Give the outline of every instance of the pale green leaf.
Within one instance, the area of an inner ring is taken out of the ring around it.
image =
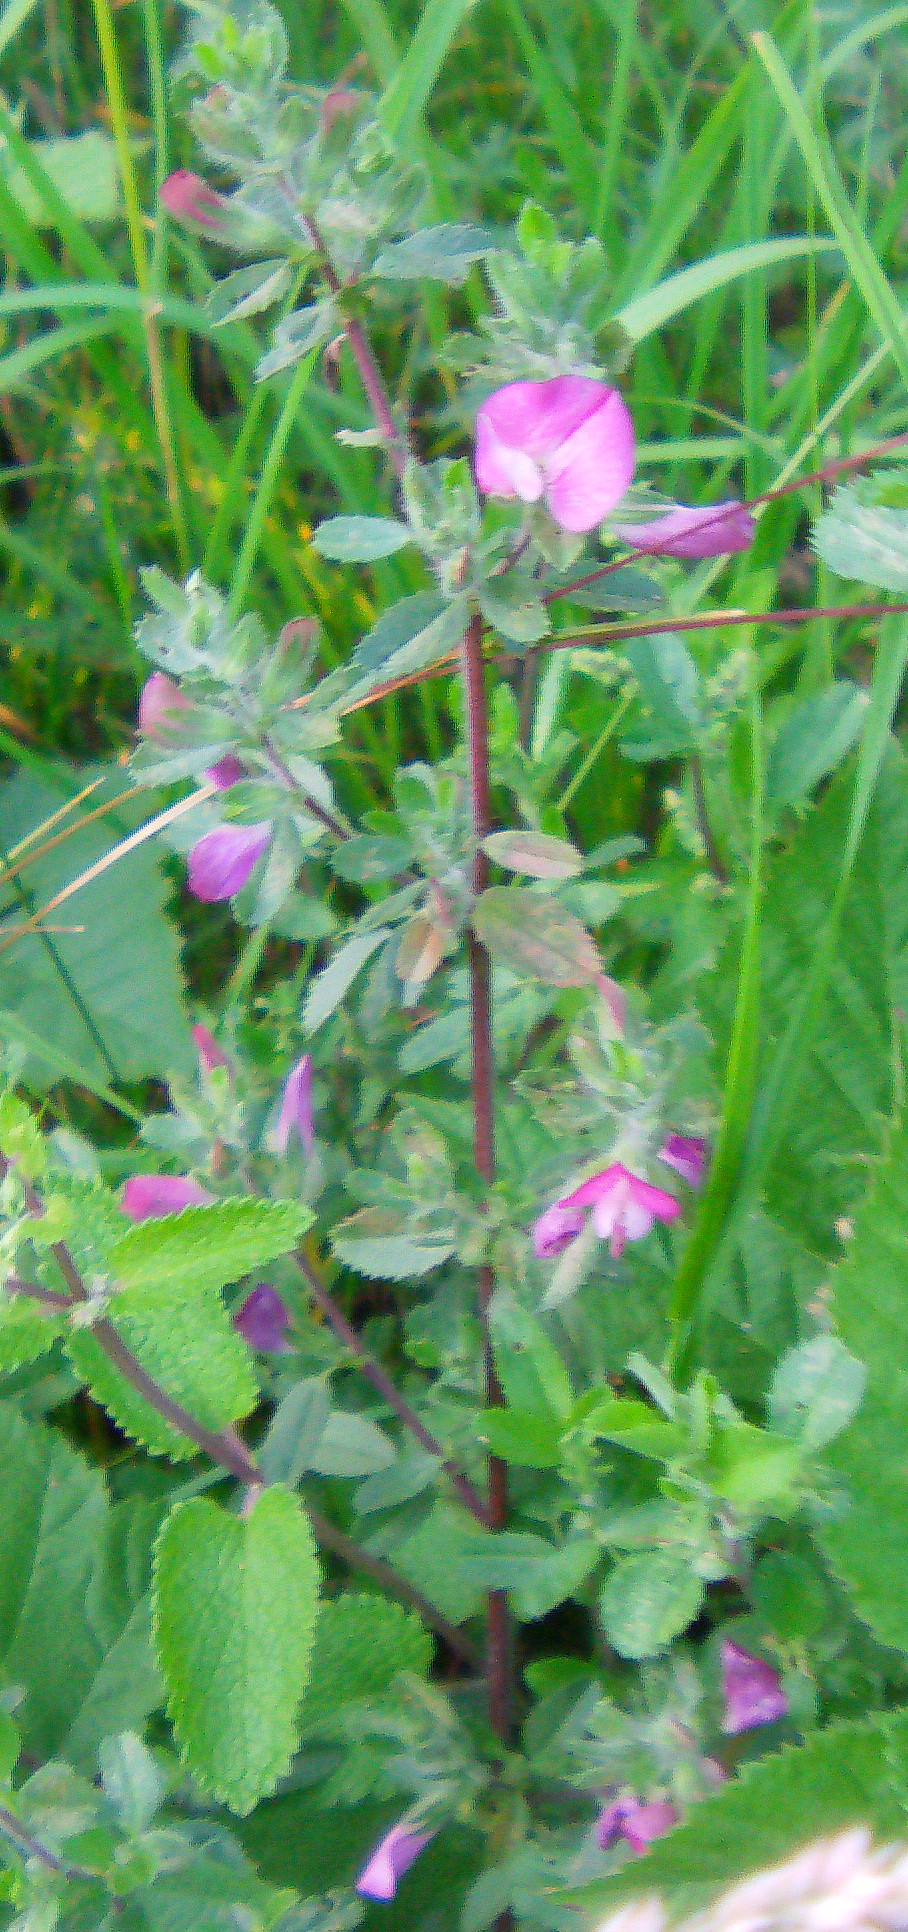
[[[596,979],[602,969],[600,957],[590,934],[575,916],[555,900],[518,887],[491,887],[481,894],[472,911],[473,930],[483,946],[511,970],[556,986],[582,986]]]
[[[402,1228],[400,1215],[378,1208],[365,1208],[344,1220],[331,1234],[331,1248],[337,1257],[361,1274],[379,1279],[402,1280],[420,1277],[438,1266],[455,1252],[454,1230],[414,1227],[411,1233]]]
[[[237,1197],[207,1206],[189,1206],[177,1214],[154,1217],[128,1227],[110,1253],[110,1267],[116,1281],[131,1291],[156,1288],[162,1277],[181,1277],[187,1294],[220,1288],[288,1254],[311,1223],[311,1211],[295,1202]]]
[[[674,273],[650,290],[624,305],[613,318],[634,341],[641,341],[693,304],[733,281],[753,272],[779,266],[818,252],[836,252],[836,244],[829,240],[793,236],[773,240],[747,243],[708,257]]]
[[[168,1519],[159,1542],[156,1567],[156,1634],[175,1733],[194,1777],[213,1796],[243,1815],[272,1790],[289,1765],[298,1740],[298,1710],[308,1680],[320,1574],[309,1524],[293,1497],[276,1487],[262,1492],[243,1516],[232,1516],[207,1499],[195,1498],[179,1504]]]
[[[703,1599],[705,1585],[693,1570],[687,1553],[659,1550],[631,1556],[616,1563],[605,1584],[600,1597],[600,1614],[607,1637],[622,1656],[639,1660],[659,1654],[696,1619]]]
[[[358,975],[369,959],[389,935],[389,927],[379,927],[370,931],[355,932],[335,953],[326,967],[316,975],[309,988],[302,1012],[302,1027],[307,1035],[314,1033],[335,1011]]]
[[[215,284],[206,298],[205,310],[212,322],[218,326],[247,317],[268,308],[285,293],[290,283],[289,264],[282,259],[256,262],[236,270]]]
[[[905,596],[908,591],[908,486],[902,473],[886,472],[838,486],[812,532],[813,547],[824,563],[840,576]]]
[[[76,135],[57,136],[28,142],[27,149],[47,175],[71,214],[84,222],[109,222],[115,218],[119,209],[120,186],[115,143],[108,134],[95,129]],[[0,169],[6,185],[24,215],[37,227],[57,227],[54,213],[23,169],[0,151]]]
[[[419,230],[382,250],[373,263],[369,273],[377,278],[387,280],[434,279],[453,287],[463,283],[472,264],[488,255],[495,247],[495,239],[489,230],[473,225],[451,223]]]
[[[432,1662],[434,1642],[415,1614],[377,1595],[348,1594],[323,1603],[318,1619],[309,1681],[304,1698],[302,1714],[302,1733],[323,1724],[350,1703],[378,1698],[390,1688],[399,1672],[425,1677]]]
[[[565,880],[582,871],[583,857],[569,841],[526,828],[492,833],[481,842],[483,851],[497,864],[507,870],[542,879]]]
[[[309,1465],[317,1474],[340,1477],[365,1477],[390,1466],[396,1461],[396,1452],[391,1441],[379,1427],[366,1416],[336,1410],[331,1413],[317,1442],[310,1451]]]
[[[767,764],[766,789],[768,803],[778,808],[798,805],[827,773],[834,770],[851,749],[860,734],[868,703],[867,694],[847,680],[840,680],[800,701],[786,716],[773,744]]]
[[[371,562],[390,556],[412,541],[412,535],[407,525],[390,518],[363,516],[338,516],[322,522],[313,534],[312,545],[324,559],[341,562]]]

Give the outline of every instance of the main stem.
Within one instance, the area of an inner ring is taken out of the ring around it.
[[[489,955],[471,932],[468,943],[471,1019],[474,1166],[479,1177],[490,1185],[494,1178],[494,1059],[492,1035],[491,970]],[[467,719],[472,830],[475,843],[472,881],[474,894],[479,895],[488,884],[488,862],[480,844],[491,829],[489,779],[488,717],[480,617],[472,618],[462,644],[462,667]],[[506,1591],[491,1591],[487,1602],[487,1681],[490,1724],[503,1742],[509,1742],[512,1725],[512,1651],[510,1611]],[[503,1398],[492,1355],[487,1317],[494,1286],[493,1268],[486,1263],[479,1270],[478,1295],[484,1334],[486,1395],[490,1406],[502,1406]],[[493,1529],[503,1529],[507,1520],[507,1466],[500,1458],[491,1455],[488,1462],[488,1522]]]

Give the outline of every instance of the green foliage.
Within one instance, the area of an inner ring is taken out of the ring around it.
[[[162,1530],[156,1561],[156,1639],[168,1693],[168,1705],[187,1763],[202,1787],[242,1815],[272,1790],[288,1766],[296,1743],[298,1708],[308,1680],[318,1592],[318,1566],[309,1526],[297,1503],[277,1487],[255,1496],[241,1517],[231,1516],[211,1502],[196,1498],[178,1505]]]
[[[304,1739],[312,1729],[325,1726],[350,1703],[378,1698],[389,1689],[401,1671],[425,1677],[432,1661],[432,1640],[415,1615],[380,1597],[351,1593],[325,1601],[319,1611],[310,1675],[303,1702],[301,1724]]]
[[[838,486],[813,531],[813,544],[822,561],[838,575],[903,595],[908,591],[908,492],[903,474],[894,470]]]
[[[204,1206],[188,1206],[178,1214],[150,1218],[127,1228],[110,1251],[111,1268],[116,1281],[137,1297],[160,1286],[162,1278],[179,1277],[187,1292],[214,1291],[276,1260],[289,1251],[311,1223],[311,1211],[291,1201],[258,1201],[247,1196]]]

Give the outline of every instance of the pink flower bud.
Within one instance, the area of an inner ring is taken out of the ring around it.
[[[376,1847],[356,1883],[356,1889],[361,1895],[382,1902],[388,1902],[396,1897],[399,1880],[406,1873],[435,1834],[431,1832],[412,1832],[399,1823],[385,1835]]]
[[[635,463],[633,422],[616,389],[586,376],[564,376],[540,382],[515,382],[496,390],[479,409],[476,424],[475,469],[478,490],[494,497],[535,502],[543,497],[554,520],[564,530],[580,533],[596,528],[621,499],[633,475]]]
[[[778,1670],[765,1661],[755,1657],[729,1639],[722,1641],[720,1656],[724,1713],[722,1729],[726,1735],[735,1735],[775,1721],[787,1715],[789,1707]]]
[[[218,1044],[213,1035],[207,1027],[200,1023],[191,1027],[191,1035],[196,1046],[201,1066],[204,1071],[209,1072],[221,1066],[232,1074],[231,1061]]]
[[[604,1850],[610,1849],[622,1836],[636,1855],[641,1855],[647,1851],[651,1843],[671,1830],[678,1822],[678,1811],[668,1800],[643,1803],[633,1796],[612,1802],[602,1810],[595,1828],[596,1843]]]
[[[179,730],[179,714],[190,708],[189,701],[175,682],[163,672],[155,671],[147,680],[140,695],[137,720],[139,730],[147,737],[156,742],[166,742]]]
[[[261,1283],[250,1292],[233,1318],[233,1325],[251,1347],[261,1352],[282,1353],[290,1352],[285,1333],[291,1322],[290,1312],[278,1291],[266,1283]]]
[[[257,862],[270,844],[272,828],[270,822],[262,822],[251,826],[227,825],[218,827],[203,836],[190,851],[188,865],[188,882],[190,890],[201,902],[212,903],[232,898],[245,885]]]
[[[213,1204],[215,1197],[192,1178],[151,1174],[132,1175],[125,1184],[120,1204],[121,1211],[135,1222],[176,1213],[189,1206],[205,1206]]]
[[[668,1136],[658,1155],[660,1160],[675,1169],[692,1188],[697,1188],[701,1185],[708,1154],[707,1142],[702,1137],[673,1134]]]
[[[240,760],[233,754],[227,754],[211,767],[205,769],[205,777],[220,791],[227,790],[244,779],[247,775],[246,769]]]
[[[160,200],[166,211],[178,220],[215,231],[222,226],[219,214],[222,204],[222,197],[214,191],[202,177],[190,170],[181,169],[171,173],[163,183],[160,193]]]
[[[276,1151],[286,1155],[292,1133],[296,1134],[308,1154],[312,1152],[314,1141],[314,1127],[312,1093],[313,1079],[313,1065],[311,1056],[306,1054],[291,1069],[286,1081],[280,1109],[272,1138]]]
[[[611,533],[639,553],[690,559],[699,559],[738,552],[751,546],[757,528],[750,512],[735,499],[720,504],[695,508],[677,506],[644,523],[614,525]]]

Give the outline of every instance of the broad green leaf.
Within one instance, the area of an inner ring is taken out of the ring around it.
[[[624,650],[638,687],[638,706],[627,721],[621,747],[625,756],[642,761],[661,759],[687,754],[695,747],[701,723],[699,676],[693,659],[682,639],[667,631],[650,637],[629,640]]]
[[[300,364],[311,352],[330,339],[340,325],[340,315],[334,296],[326,296],[318,301],[283,318],[274,329],[272,348],[261,357],[255,368],[255,381],[261,382],[286,369]]]
[[[322,1724],[352,1702],[381,1697],[401,1671],[425,1678],[432,1662],[434,1642],[415,1614],[377,1595],[346,1594],[323,1603],[317,1625],[310,1674],[302,1709],[302,1733]]]
[[[322,522],[313,534],[312,545],[326,559],[342,562],[371,562],[390,556],[413,541],[408,525],[391,518],[363,516],[339,516]]]
[[[382,670],[401,648],[425,631],[445,610],[444,602],[434,591],[421,591],[400,600],[385,612],[359,642],[351,659],[351,669],[363,676]]]
[[[858,1612],[880,1641],[908,1652],[908,1547],[904,1527],[908,1505],[908,1310],[905,1298],[905,1229],[908,1224],[908,1135],[904,1130],[893,1138],[890,1154],[877,1173],[872,1191],[857,1218],[856,1231],[847,1256],[832,1276],[832,1309],[841,1340],[865,1362],[869,1377],[866,1395],[853,1421],[824,1454],[845,1488],[837,1515],[821,1532],[820,1544],[835,1573],[845,1585]]]
[[[477,938],[493,956],[514,971],[556,986],[582,986],[596,979],[603,967],[594,941],[579,920],[556,901],[519,887],[491,887],[481,894],[472,911],[472,925]]]
[[[254,1408],[259,1394],[250,1354],[234,1327],[219,1293],[204,1282],[195,1288],[183,1273],[159,1276],[136,1287],[126,1286],[116,1295],[110,1313],[116,1332],[144,1369],[162,1389],[207,1428],[218,1430],[239,1420]],[[198,1453],[194,1444],[172,1427],[128,1381],[110,1359],[89,1327],[71,1332],[66,1345],[76,1371],[121,1428],[155,1452],[177,1459],[190,1458]]]
[[[768,1414],[775,1427],[797,1438],[809,1449],[822,1449],[846,1428],[859,1409],[867,1384],[867,1369],[834,1334],[821,1334],[791,1350],[778,1365],[768,1393]]]
[[[50,1348],[58,1338],[67,1331],[67,1314],[46,1308],[26,1296],[1,1293],[0,1298],[0,1370],[11,1370],[36,1360]]]
[[[258,1452],[257,1462],[267,1481],[294,1488],[304,1474],[313,1467],[312,1457],[323,1434],[331,1412],[330,1396],[324,1376],[308,1376],[294,1384],[282,1398],[274,1414],[267,1434]]]
[[[551,624],[548,611],[538,594],[534,595],[532,587],[503,577],[483,586],[479,594],[479,604],[483,616],[492,629],[505,639],[518,645],[530,645],[538,642],[550,632]]]
[[[183,1007],[178,935],[162,911],[170,892],[150,843],[116,862],[68,902],[63,923],[78,930],[25,936],[0,958],[0,1005],[20,1017],[44,1043],[47,1057],[26,1060],[26,1077],[41,1090],[55,1082],[54,1051],[80,1063],[96,1078],[116,1082],[195,1068],[195,1056]],[[22,872],[23,913],[41,908],[56,892],[105,855],[124,827],[95,821]],[[0,787],[0,856],[53,813],[76,788],[71,775],[57,792],[28,775],[19,776]],[[109,778],[90,801],[93,806],[112,792]]]
[[[110,1508],[102,1474],[89,1466],[55,1432],[25,1421],[13,1408],[0,1404],[0,1670],[5,1681],[25,1688],[17,1714],[25,1748],[43,1758],[59,1753],[92,1773],[101,1738],[118,1729],[141,1726],[161,1695],[150,1640],[150,1554],[157,1512],[142,1503]]]
[[[628,1557],[616,1563],[601,1592],[599,1607],[605,1633],[620,1655],[637,1660],[653,1657],[663,1651],[695,1621],[702,1603],[705,1585],[692,1569],[689,1555],[682,1551],[658,1550]]]
[[[561,1460],[561,1431],[550,1416],[537,1416],[528,1411],[511,1408],[496,1408],[487,1411],[480,1424],[480,1434],[492,1454],[517,1465],[534,1468],[558,1468]]]
[[[908,592],[908,487],[902,472],[886,472],[838,486],[812,532],[813,547],[824,563],[840,576],[879,588],[891,590],[903,596]]]
[[[862,1723],[833,1725],[799,1748],[781,1751],[745,1766],[720,1790],[692,1808],[687,1820],[651,1848],[645,1858],[629,1860],[616,1875],[572,1893],[573,1904],[595,1914],[597,1923],[631,1897],[662,1895],[675,1915],[701,1909],[729,1884],[790,1857],[812,1840],[829,1838],[851,1826],[868,1826],[881,1844],[901,1840],[904,1833],[903,1793],[908,1772],[908,1713],[902,1711],[873,1717]]]
[[[766,791],[768,803],[777,808],[800,804],[823,777],[836,768],[851,749],[860,734],[868,703],[867,694],[846,680],[841,680],[797,703],[784,720],[773,744],[767,764]]]
[[[462,639],[469,616],[469,608],[465,601],[458,600],[444,606],[438,615],[387,655],[379,666],[352,686],[348,694],[348,704],[360,700],[374,687],[399,678],[409,677],[453,655]],[[372,635],[373,641],[378,630],[377,625]]]
[[[156,1562],[156,1635],[175,1733],[195,1778],[213,1796],[243,1815],[272,1790],[287,1769],[298,1740],[298,1709],[307,1684],[317,1605],[319,1572],[313,1539],[305,1516],[288,1492],[275,1488],[262,1492],[242,1517],[232,1516],[208,1499],[195,1498],[177,1505],[161,1533]]]
[[[393,1552],[393,1564],[450,1618],[459,1622],[477,1610],[486,1591],[502,1588],[511,1592],[520,1617],[537,1619],[578,1590],[599,1559],[599,1546],[593,1539],[575,1535],[557,1545],[536,1534],[521,1531],[489,1532],[446,1505],[437,1505],[415,1532]]]
[[[569,841],[526,828],[517,830],[492,833],[481,842],[483,851],[497,864],[507,870],[543,879],[565,880],[579,873],[583,866],[582,856]]]
[[[370,275],[386,280],[434,279],[456,287],[463,282],[472,264],[488,255],[496,246],[494,237],[488,229],[466,224],[440,224],[414,233],[382,250],[371,266]]]
[[[389,927],[379,927],[370,931],[355,932],[334,954],[328,965],[317,974],[309,987],[302,1013],[303,1030],[308,1035],[313,1033],[334,1013],[361,970],[389,935]]]
[[[645,1457],[667,1462],[680,1453],[685,1445],[685,1433],[680,1426],[661,1415],[657,1409],[640,1401],[605,1395],[594,1405],[584,1410],[578,1426],[585,1437],[609,1441]]]
[[[110,1253],[110,1267],[115,1280],[132,1292],[156,1288],[164,1277],[180,1277],[188,1295],[223,1287],[289,1253],[312,1221],[311,1212],[300,1204],[287,1201],[259,1201],[249,1197],[238,1197],[208,1206],[190,1206],[175,1214],[151,1218],[128,1227]]]
[[[156,1761],[139,1737],[127,1730],[105,1738],[99,1753],[99,1764],[104,1792],[121,1829],[129,1835],[137,1835],[149,1826],[163,1802],[166,1787],[164,1778]]]

